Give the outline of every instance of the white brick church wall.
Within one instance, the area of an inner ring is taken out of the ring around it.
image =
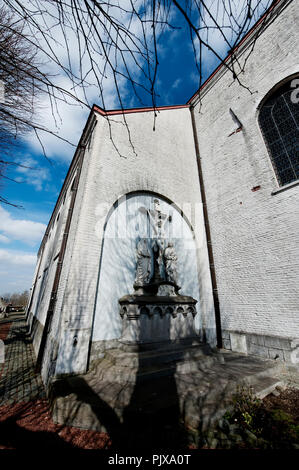
[[[70,202],[70,198],[66,197],[64,203],[62,200],[56,208],[55,217],[48,229],[48,234],[44,241],[44,244],[40,251],[37,262],[33,285],[33,293],[29,305],[29,322],[33,337],[33,346],[37,355],[40,345],[42,330],[45,324],[48,309],[57,265],[59,252],[61,247],[62,238],[65,227]]]
[[[133,147],[129,144],[127,128],[121,115],[111,116],[112,140],[110,138],[109,127],[106,119],[99,115],[90,152],[85,155],[70,232],[72,236],[65,257],[61,283],[66,283],[62,302],[58,301],[61,306],[60,343],[57,365],[57,373],[85,370],[89,352],[89,345],[94,313],[104,224],[109,210],[118,198],[133,191],[148,191],[160,194],[173,202],[185,212],[195,230],[198,252],[201,295],[199,302],[203,325],[212,344],[215,343],[215,325],[213,301],[200,193],[190,113],[188,108],[172,110],[164,110],[158,113],[155,132],[153,129],[153,112],[146,112],[127,114],[126,118]],[[77,336],[77,347],[72,345]]]
[[[200,154],[207,201],[219,296],[224,343],[225,347],[231,347],[230,338],[234,344],[233,332],[245,333],[248,337],[247,346],[243,351],[290,360],[290,343],[285,352],[279,338],[299,338],[299,298],[298,293],[299,271],[299,185],[271,195],[278,185],[258,123],[258,106],[269,91],[279,82],[289,76],[299,72],[298,58],[299,54],[299,1],[292,1],[257,40],[244,72],[239,75],[241,82],[249,91],[233,80],[231,73],[222,71],[214,76],[202,93],[201,102],[196,105],[195,112]],[[238,126],[233,122],[229,111],[230,107],[243,125],[242,131],[229,136]],[[299,362],[299,358],[293,351],[292,362]],[[293,340],[292,349],[297,344]],[[253,191],[259,185],[260,189]]]
[[[299,73],[298,14],[299,0],[294,0],[287,5],[257,40],[244,72],[240,74],[240,80],[245,87],[233,81],[231,74],[223,68],[209,82],[201,94],[201,101],[194,109],[211,233],[219,298],[224,347],[298,363],[299,314],[298,286],[299,272],[299,185],[273,194],[278,185],[258,124],[258,107],[265,96],[276,84],[293,74]],[[93,327],[99,328],[99,318],[94,322],[104,226],[108,213],[119,198],[129,193],[141,191],[156,193],[173,202],[182,209],[195,230],[200,291],[199,308],[202,325],[208,340],[215,345],[215,320],[212,291],[197,165],[190,113],[188,108],[159,111],[154,132],[153,113],[145,111],[125,114],[126,127],[122,115],[110,116],[110,126],[103,116],[95,112],[97,123],[85,153],[58,290],[55,310],[45,356],[43,375],[45,381],[51,361],[56,364],[56,373],[84,372],[87,366],[92,337],[99,338]],[[38,288],[33,298],[34,312],[42,327],[45,323],[46,301],[40,311],[37,307]],[[237,127],[229,114],[230,107],[243,124],[242,132],[231,134]],[[46,264],[46,254],[51,249],[49,241],[44,253],[39,275]],[[40,339],[40,332],[34,343],[37,351]],[[68,192],[74,177],[74,172],[69,177]],[[52,286],[48,282],[48,294]]]

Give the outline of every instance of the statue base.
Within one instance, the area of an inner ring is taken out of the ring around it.
[[[196,306],[197,300],[189,296],[185,296],[177,294],[179,287],[172,283],[163,282],[156,285],[146,286],[134,286],[135,290],[134,294],[125,296],[119,299],[120,308],[120,312],[123,322],[123,327],[121,343],[133,346],[147,343],[160,343],[164,341],[176,341],[182,339],[196,337],[197,335],[194,326],[194,318],[196,314]]]
[[[149,296],[176,296],[181,288],[176,284],[172,282],[166,281],[161,280],[161,281],[152,282],[148,284],[139,285],[138,283],[133,285],[135,291],[134,295],[139,296],[143,295],[144,296],[148,295]]]

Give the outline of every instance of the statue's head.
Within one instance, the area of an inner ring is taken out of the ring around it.
[[[154,199],[154,207],[156,211],[160,211],[160,203],[158,199]]]

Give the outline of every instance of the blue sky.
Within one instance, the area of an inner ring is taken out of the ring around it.
[[[32,278],[36,261],[36,255],[39,245],[57,198],[68,167],[68,162],[54,161],[51,166],[41,154],[37,153],[28,145],[24,144],[17,153],[23,156],[22,162],[33,169],[18,168],[14,171],[9,171],[9,176],[19,181],[18,183],[7,180],[1,181],[1,194],[8,200],[23,208],[16,208],[5,204],[0,205],[0,295],[11,292],[19,292],[31,287]]]
[[[12,149],[13,160],[31,168],[14,167],[6,174],[19,182],[1,179],[0,194],[15,205],[22,205],[22,209],[6,205],[0,205],[0,295],[22,291],[31,287],[36,260],[36,254],[61,188],[75,148],[46,133],[42,139],[51,163],[43,156],[40,145],[34,136],[30,135],[19,145],[18,149]],[[157,79],[157,106],[185,104],[198,88],[199,80],[191,44],[186,39],[188,33],[184,27],[180,30],[169,30],[164,34],[159,36],[158,45],[159,64]],[[60,135],[77,144],[89,112],[85,107],[63,105],[60,110],[61,121],[58,123]],[[129,88],[125,84],[122,88],[124,107],[140,106],[140,103]],[[204,79],[208,77],[218,64],[217,58],[210,54],[205,54],[203,68]],[[44,101],[41,105],[40,118],[42,125],[54,128],[48,102]],[[217,49],[224,58],[228,48],[216,34],[210,39],[217,45]],[[112,86],[108,98],[108,108],[119,108]],[[95,104],[99,103],[96,92],[90,97]],[[182,25],[177,14],[173,17],[174,23]],[[144,105],[151,105],[151,101],[143,95]]]

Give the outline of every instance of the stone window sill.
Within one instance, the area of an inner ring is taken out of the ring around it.
[[[271,195],[275,195],[293,187],[299,185],[299,179],[288,184],[278,188],[274,189],[271,193]]]

